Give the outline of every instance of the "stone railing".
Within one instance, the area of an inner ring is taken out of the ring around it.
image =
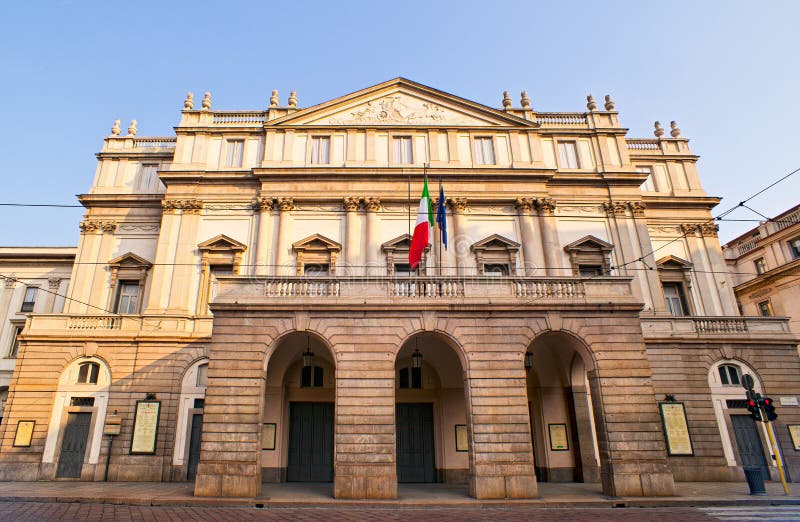
[[[133,148],[175,148],[176,144],[176,137],[143,137],[141,138],[133,138]]]
[[[708,316],[665,317],[661,316],[642,316],[641,320],[643,332],[645,339],[668,338],[678,338],[710,339],[719,337],[745,340],[757,337],[776,338],[787,338],[792,337],[787,318],[771,317]]]
[[[265,120],[265,111],[215,111],[212,116],[212,124],[219,125],[261,125]]]
[[[781,216],[775,220],[778,230],[782,230],[790,226],[795,224],[800,223],[800,209],[796,210],[783,216]]]
[[[122,316],[96,315],[94,316],[68,316],[66,322],[66,329],[71,330],[93,331],[94,330],[120,330],[122,327]]]
[[[632,294],[629,277],[564,278],[546,277],[463,277],[450,276],[394,277],[389,276],[369,277],[330,277],[322,278],[289,276],[281,277],[219,276],[216,297],[212,305],[256,304],[274,306],[281,302],[291,302],[306,306],[321,304],[372,303],[390,306],[394,304],[417,302],[453,302],[473,304],[498,303],[534,304],[538,302],[584,304],[588,303],[634,305],[640,302]]]
[[[588,124],[586,114],[584,113],[572,113],[538,112],[536,115],[536,121],[544,126],[584,126]]]
[[[744,241],[738,243],[737,246],[738,254],[742,255],[755,249],[758,245],[760,237],[754,237],[754,238]]]
[[[101,337],[171,336],[184,335],[193,337],[210,335],[211,331],[212,318],[183,315],[140,315],[31,314],[24,333],[29,336],[41,335],[83,337],[81,336]]]
[[[627,138],[626,143],[627,149],[630,150],[640,152],[660,152],[661,150],[660,144],[658,139],[629,138]]]

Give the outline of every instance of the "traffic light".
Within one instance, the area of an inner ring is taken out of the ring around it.
[[[772,398],[763,398],[761,402],[762,402],[767,421],[773,421],[777,418],[777,414],[775,413],[775,409]]]
[[[747,396],[748,398],[747,403],[747,407],[751,417],[752,418],[757,421],[762,421],[761,411],[760,404],[761,397],[758,393],[748,389]]]

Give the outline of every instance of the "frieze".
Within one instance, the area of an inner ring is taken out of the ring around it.
[[[418,100],[406,96],[392,95],[358,106],[345,115],[341,115],[329,119],[328,123],[336,125],[353,124],[357,125],[372,124],[432,124],[455,123],[469,123],[466,119],[436,104],[426,101]]]
[[[579,214],[592,215],[602,215],[604,211],[603,207],[599,205],[559,205],[557,211],[558,215],[575,215]]]
[[[158,231],[160,227],[158,223],[120,223],[117,228],[117,232],[122,234],[129,233],[127,234],[144,233],[154,233]]]

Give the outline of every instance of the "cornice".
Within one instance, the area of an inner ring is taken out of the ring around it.
[[[86,208],[99,207],[130,208],[161,208],[160,202],[164,199],[164,194],[81,194],[77,196],[79,202]]]
[[[740,284],[734,287],[734,294],[738,295],[754,291],[777,282],[781,279],[788,276],[800,274],[800,258],[791,262],[767,271],[746,282]]]

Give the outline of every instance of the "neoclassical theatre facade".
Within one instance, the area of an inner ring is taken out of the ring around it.
[[[533,498],[539,482],[596,482],[607,495],[670,496],[677,481],[743,480],[742,466],[759,466],[767,476],[777,477],[765,429],[747,416],[741,379],[746,372],[779,404],[775,431],[791,476],[800,480],[800,460],[788,427],[800,423],[800,367],[794,338],[782,317],[740,317],[710,212],[720,200],[703,192],[693,155],[677,124],[655,126],[655,138],[629,138],[612,101],[588,97],[585,112],[538,112],[525,92],[517,103],[505,93],[499,110],[400,77],[305,109],[293,91],[284,106],[276,90],[263,111],[216,111],[208,92],[200,102],[188,95],[173,137],[140,137],[134,120],[125,133],[117,121],[102,146],[92,188],[78,199],[87,208],[61,313],[28,313],[19,341],[0,434],[0,478],[21,480],[193,481],[198,496],[256,496],[278,481],[330,482],[336,498],[395,498],[402,482],[461,483],[475,498]],[[415,272],[408,265],[409,240],[426,171],[434,199],[445,189],[448,248],[435,239]],[[25,279],[7,282],[19,292]]]

